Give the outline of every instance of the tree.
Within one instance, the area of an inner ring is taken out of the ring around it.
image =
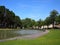
[[[32,19],[28,18],[26,18],[22,20],[22,24],[24,28],[33,28],[31,27],[36,26],[36,21]]]
[[[14,24],[17,28],[17,26],[22,28],[22,24],[21,20],[19,16],[15,16],[15,22],[14,20],[15,24]]]
[[[31,27],[34,26],[36,26],[36,21],[35,20],[31,20]]]
[[[38,27],[40,27],[40,29],[42,25],[42,21],[41,18],[38,22]]]
[[[48,27],[51,23],[51,21],[50,17],[46,17],[45,22],[44,22],[46,26],[47,24],[47,28],[50,28]]]
[[[31,27],[31,19],[30,18],[26,18],[22,20],[23,26],[23,27],[27,28]]]
[[[60,24],[60,15],[58,15],[55,20],[56,20],[57,24]]]
[[[14,12],[12,11],[11,11],[4,6],[0,6],[0,27],[3,28],[1,27],[6,28],[12,28],[20,26],[21,28],[21,20],[19,16],[16,16]]]
[[[52,10],[50,14],[51,23],[52,23],[54,29],[54,25],[55,19],[58,13],[56,10]]]
[[[0,6],[0,27],[3,27],[4,23],[4,18],[5,10],[5,6]]]

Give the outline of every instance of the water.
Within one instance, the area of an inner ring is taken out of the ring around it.
[[[35,30],[0,30],[0,39],[13,38],[14,37],[21,36],[34,34],[42,32],[43,31]]]
[[[19,30],[21,31],[16,31],[15,33],[23,35],[29,35],[41,32],[38,30]]]

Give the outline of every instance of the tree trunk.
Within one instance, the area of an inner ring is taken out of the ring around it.
[[[47,26],[47,30],[49,28],[48,24]]]
[[[53,26],[53,30],[54,28],[54,23],[52,24]]]

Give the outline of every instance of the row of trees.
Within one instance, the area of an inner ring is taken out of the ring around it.
[[[29,18],[23,19],[22,21],[23,27],[28,28],[29,27],[38,26],[38,28],[42,28],[40,27],[46,25],[48,29],[48,27],[51,23],[53,25],[53,29],[55,24],[60,24],[60,14],[57,12],[59,11],[53,10],[49,13],[51,14],[47,17],[46,18],[45,20],[40,19],[37,21],[33,20]]]
[[[27,19],[23,19],[22,22],[22,26],[25,28],[30,28],[34,26],[37,26],[37,22],[36,21],[29,18],[25,18]]]
[[[3,28],[16,28],[18,27],[16,26],[21,27],[21,20],[19,16],[16,16],[14,12],[12,11],[11,11],[4,6],[0,6],[0,27]]]
[[[50,13],[49,17],[45,17],[47,18],[44,20],[40,19],[37,21],[34,20],[30,18],[26,18],[21,20],[19,16],[16,16],[14,12],[12,11],[11,11],[4,6],[0,6],[0,28],[18,28],[16,27],[24,28],[22,27],[27,28],[33,28],[34,25],[36,27],[37,25],[40,29],[41,27],[42,26],[47,25],[47,27],[51,24],[52,24],[54,29],[54,24],[60,24],[60,15],[56,10],[52,10]]]

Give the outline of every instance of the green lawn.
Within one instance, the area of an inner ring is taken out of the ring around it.
[[[38,38],[29,40],[21,40],[23,39],[17,40],[13,40],[4,42],[0,42],[0,45],[60,45],[60,30],[55,30],[57,29],[53,30],[52,30],[47,34]]]

